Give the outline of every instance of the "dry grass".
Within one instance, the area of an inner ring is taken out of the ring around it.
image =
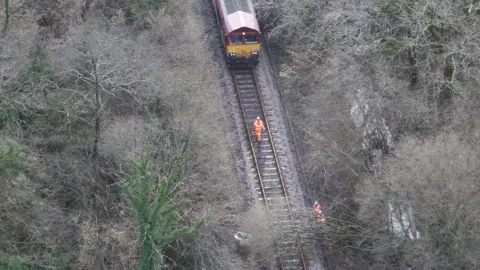
[[[113,267],[120,267],[116,269],[136,269],[138,266],[138,240],[136,237],[137,231],[136,224],[125,222],[113,223],[98,223],[93,219],[85,220],[80,226],[81,234],[81,248],[77,266],[81,269],[113,269]]]

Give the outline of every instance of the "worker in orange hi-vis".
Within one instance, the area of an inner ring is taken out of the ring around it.
[[[262,131],[266,130],[263,122],[258,115],[256,119],[254,122],[255,132],[257,137],[257,141],[259,142],[261,141],[261,137]]]
[[[314,204],[314,216],[318,218],[319,221],[325,221],[325,217],[322,212],[321,209],[321,207],[319,203],[317,202],[319,201],[315,201]]]

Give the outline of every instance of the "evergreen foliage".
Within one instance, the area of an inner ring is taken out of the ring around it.
[[[3,34],[5,35],[8,29],[9,19],[9,0],[4,0],[4,21]]]
[[[30,258],[26,257],[16,256],[9,256],[5,257],[0,257],[0,270],[26,270],[30,269],[29,264],[30,266]]]
[[[47,57],[42,45],[37,44],[33,46],[28,55],[29,63],[18,75],[13,82],[0,89],[0,129],[6,127],[8,123],[15,123],[24,130],[31,129],[33,123],[38,122],[40,126],[58,122],[63,115],[51,107],[58,106],[57,99],[47,99],[48,94],[59,87],[59,79],[47,61]]]
[[[28,55],[29,61],[28,65],[24,71],[19,75],[16,85],[14,85],[13,90],[33,93],[39,91],[48,91],[54,89],[58,87],[58,79],[53,69],[52,69],[47,61],[47,56],[42,44],[34,45]]]
[[[183,239],[194,234],[201,225],[200,223],[193,227],[186,226],[182,225],[183,221],[180,210],[188,202],[177,197],[177,184],[182,177],[182,156],[171,157],[172,151],[166,151],[170,157],[170,162],[164,163],[166,165],[160,172],[159,178],[149,170],[149,157],[145,154],[138,163],[134,163],[134,168],[133,176],[130,183],[125,184],[124,189],[127,196],[136,214],[140,229],[141,239],[140,253],[141,261],[140,270],[150,270],[165,267],[164,250],[170,243]],[[163,154],[161,158],[166,158]]]
[[[23,153],[19,150],[17,145],[11,141],[7,141],[4,145],[0,145],[0,180],[8,180],[17,177],[19,173],[27,168],[27,164],[24,157]]]

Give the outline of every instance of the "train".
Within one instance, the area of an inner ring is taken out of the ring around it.
[[[251,68],[255,67],[259,64],[261,32],[252,1],[253,0],[213,0],[213,4],[222,39],[222,41],[227,60],[227,65],[231,68]]]

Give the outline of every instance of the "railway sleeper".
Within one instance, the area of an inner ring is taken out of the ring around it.
[[[242,81],[247,80],[251,81],[250,85],[251,84],[254,85],[253,76],[250,74],[240,74],[236,76],[236,79],[238,84],[241,84]]]
[[[248,108],[254,107],[258,109],[259,110],[260,110],[261,106],[259,102],[253,100],[248,102],[247,101],[246,103],[244,98],[243,107],[245,108],[250,107]]]
[[[238,77],[248,77],[252,78],[254,74],[251,71],[247,70],[241,70],[243,71],[238,71],[234,72],[238,79]]]
[[[265,197],[272,199],[277,199],[275,198],[283,197],[283,194],[281,193],[273,193],[265,192]],[[264,198],[263,194],[259,191],[258,190],[257,195],[260,198]]]
[[[270,189],[272,190],[265,190],[264,193],[265,191],[265,196],[268,197],[276,197],[281,196],[279,197],[284,197],[283,191],[281,190],[276,190]],[[262,193],[259,189],[256,193],[261,195]]]
[[[283,249],[285,250],[280,249],[278,250],[280,255],[282,258],[282,264],[285,266],[290,266],[297,265],[301,262],[300,255],[298,248],[295,244],[288,249]],[[288,260],[285,259],[288,258]]]
[[[261,106],[259,103],[259,102],[252,100],[251,101],[249,100],[248,102],[244,102],[243,107],[244,111],[245,110],[247,118],[247,120],[254,120],[254,117],[253,119],[249,118],[253,116],[248,114],[250,110],[255,109],[255,112],[253,113],[262,113]],[[256,114],[255,117],[257,116]]]
[[[263,184],[267,184],[269,185],[273,183],[274,184],[278,184],[276,183],[280,184],[280,180],[278,178],[276,179],[263,179],[261,180],[265,183]]]
[[[254,81],[253,78],[237,78],[237,83],[239,87],[246,86],[250,86],[255,87]]]
[[[273,151],[272,146],[271,148],[269,144],[268,147],[267,147],[264,149],[263,150],[260,145],[260,150],[262,151],[262,152],[258,154],[267,153],[273,153]]]
[[[249,124],[250,126],[248,127],[252,130],[254,129],[253,124],[253,122],[257,116],[261,115],[261,110],[258,109],[258,108],[251,106],[253,107],[244,107],[244,109],[246,113],[246,117],[247,121]]]
[[[251,125],[252,124],[256,117],[262,114],[262,111],[260,109],[256,108],[245,108],[244,106],[245,115],[246,113],[246,118],[247,122],[250,121],[252,121]],[[253,129],[253,126],[252,127]]]
[[[303,269],[302,263],[300,259],[296,259],[298,260],[291,260],[288,262],[284,262],[284,260],[282,260],[282,268],[285,269]]]
[[[263,172],[277,172],[277,167],[272,167],[265,165],[262,164],[260,165],[261,169],[259,169]]]
[[[284,197],[280,195],[278,196],[274,196],[268,197],[267,195],[267,201],[275,201],[276,203],[280,202],[285,199],[284,198]],[[260,196],[256,199],[263,201],[264,199],[264,198],[262,195],[260,198]]]
[[[280,186],[264,185],[263,190],[265,190],[265,192],[275,192],[283,194],[283,188]],[[258,191],[260,191],[263,189],[258,185],[254,188]]]
[[[276,173],[277,176],[278,174],[277,166],[267,165],[263,165],[265,164],[261,163],[257,165],[259,165],[260,171],[263,174],[272,174]],[[262,160],[262,162],[264,161],[268,161],[268,159],[264,159],[266,160]]]
[[[274,172],[270,173],[263,173],[261,174],[263,178],[271,179],[273,178],[277,178],[275,179],[280,180],[279,178],[279,174],[277,172]]]
[[[283,191],[283,186],[279,183],[281,182],[271,182],[267,184],[265,183],[263,184],[263,188],[266,189],[282,189]],[[255,188],[260,188],[261,186],[258,182],[255,184]]]
[[[282,262],[288,263],[289,262],[300,262],[300,256],[296,254],[291,254],[293,255],[286,255],[282,258]]]
[[[248,123],[249,121],[249,126],[250,124],[252,125],[251,127],[253,130],[253,122],[257,116],[261,115],[262,114],[261,110],[255,107],[244,107],[244,110],[246,114],[246,119]],[[251,124],[250,122],[251,120]]]
[[[248,99],[250,100],[254,100],[255,102],[256,103],[261,104],[259,98],[257,91],[256,93],[256,88],[249,88],[247,88],[252,90],[250,91],[242,91],[241,90],[240,95],[244,104],[247,102],[244,102]]]
[[[248,86],[252,88],[256,88],[253,78],[246,76],[238,76],[236,79],[237,83],[237,87]]]
[[[252,93],[247,92],[249,93],[243,92],[241,91],[242,104],[244,105],[249,104],[249,105],[252,104],[259,106],[261,106],[261,104],[257,97]]]
[[[257,158],[257,162],[259,162],[259,164],[264,164],[260,162],[273,161],[276,163],[276,160],[273,154],[273,152],[268,152],[264,153],[255,153]]]
[[[283,197],[283,189],[281,188],[264,188],[264,189],[266,193],[269,192],[275,192],[279,194],[282,194]],[[262,191],[263,190],[259,187],[256,187],[255,189],[257,193],[261,193]]]
[[[237,74],[241,73],[239,74],[245,73],[250,74],[253,72],[249,69],[237,69],[233,70],[234,74]]]
[[[243,106],[244,111],[245,109],[247,121],[254,120],[255,120],[256,116],[261,113],[261,109],[259,109],[259,105],[252,102],[251,103],[245,104]]]
[[[300,260],[293,265],[289,264],[291,265],[283,265],[283,269],[303,269],[302,262],[301,264]]]
[[[243,106],[247,104],[255,104],[259,106],[262,104],[260,102],[253,92],[256,89],[252,89],[248,88],[249,89],[238,89],[240,90],[240,94]]]
[[[284,196],[283,190],[281,189],[264,189],[265,195],[267,195],[267,197],[274,196]],[[261,189],[257,189],[256,192],[261,195],[262,194],[262,190]]]
[[[262,166],[267,166],[269,165],[262,164],[258,164],[261,172],[261,175],[264,175],[266,173],[277,173],[276,177],[277,175],[278,177],[278,172],[277,168],[265,168]],[[252,173],[257,173],[257,171],[256,167],[250,167],[249,171]]]
[[[299,259],[295,262],[293,261],[288,263],[284,263],[282,260],[282,269],[304,269],[303,266],[303,265],[300,259]],[[298,254],[298,251],[297,252]],[[300,255],[299,256],[300,258]]]
[[[285,254],[286,256],[290,255],[294,255],[298,254],[295,252],[298,251],[298,243],[296,238],[294,239],[285,239],[283,242],[282,238],[283,240],[283,236],[278,240],[282,240],[282,241],[277,241],[277,245],[279,252]],[[291,256],[291,259],[294,259],[295,256]]]
[[[261,172],[262,180],[270,180],[275,179],[277,183],[281,183],[279,175],[277,171],[273,171],[269,172]]]

